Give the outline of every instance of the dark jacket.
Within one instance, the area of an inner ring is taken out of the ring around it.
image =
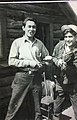
[[[63,59],[63,55],[65,47],[65,41],[60,41],[55,47],[52,55],[53,57],[54,69],[55,67],[54,72],[54,76],[55,74],[57,78],[60,78],[59,81],[60,82],[62,83],[64,79],[67,79],[68,81],[68,83],[75,82],[77,82],[77,44],[75,48],[75,49],[68,54],[66,55],[64,60],[67,64],[66,70],[64,71],[62,71],[60,67],[58,65],[58,61],[59,59]]]

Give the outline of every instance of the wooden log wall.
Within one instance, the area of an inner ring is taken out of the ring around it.
[[[67,8],[67,3],[65,2],[61,3],[54,2],[50,3],[43,3],[39,4],[41,3],[31,4],[24,3],[18,4],[20,3],[15,4],[17,3],[11,4],[12,3],[6,4],[0,4],[0,10],[1,8],[5,10],[6,14],[6,20],[7,18],[6,25],[6,30],[8,43],[7,54],[9,53],[9,49],[11,45],[11,44],[15,38],[21,37],[23,34],[22,27],[21,29],[23,19],[29,15],[29,16],[33,16],[38,19],[37,20],[37,21],[42,23],[51,24],[52,22],[52,27],[53,31],[52,35],[48,36],[50,37],[48,42],[46,42],[47,46],[47,48],[51,49],[51,46],[50,46],[53,42],[53,48],[54,46],[59,40],[62,36],[61,31],[60,29],[63,24],[76,23],[73,20],[74,17],[75,19],[74,15],[71,15]],[[51,37],[53,34],[53,38]],[[64,11],[65,9],[65,13]],[[49,34],[51,34],[50,32]]]
[[[49,24],[52,23],[53,31],[53,38],[50,37],[49,40],[50,42],[48,42],[49,45],[47,46],[50,50],[51,48],[49,43],[52,43],[51,41],[53,40],[53,46],[55,45],[54,42],[55,44],[57,40],[58,42],[61,36],[61,34],[60,27],[64,24],[65,24],[69,23],[69,19],[67,18],[66,17],[64,13],[63,14],[63,10],[61,10],[59,3],[55,3],[53,2],[54,3],[49,4],[51,3],[47,4],[49,3],[45,4],[25,4],[27,3],[23,4],[24,3],[20,4],[11,4],[11,3],[3,5],[4,4],[0,5],[3,9],[4,8],[5,11],[7,16],[6,17],[7,21],[5,22],[7,22],[6,27],[7,34],[8,44],[8,52],[6,53],[9,53],[9,49],[11,45],[11,44],[15,38],[21,37],[23,34],[22,27],[21,29],[22,23],[22,22],[24,19],[24,18],[28,16],[28,15],[33,16],[38,19],[37,20],[37,21],[43,23]],[[67,3],[63,3],[63,5],[65,4]],[[49,34],[51,34],[50,32]],[[47,45],[47,42],[46,43]]]
[[[6,39],[5,37],[5,44],[7,43],[7,51],[6,49],[7,56],[8,56],[11,44],[12,44],[13,40],[17,38],[22,36],[23,35],[22,28],[22,21],[25,20],[23,19],[29,15],[32,16],[36,17],[38,21],[39,22],[43,23],[47,25],[46,34],[41,36],[47,36],[47,38],[45,42],[51,51],[60,39],[62,36],[61,30],[60,29],[63,24],[68,24],[70,21],[65,15],[57,3],[53,2],[55,3],[43,4],[14,4],[16,3],[12,4],[11,3],[7,4],[0,4],[0,9],[3,9],[6,14],[6,32],[7,42]],[[16,72],[15,69],[12,69],[7,66],[8,67],[4,67],[0,68],[0,120],[4,120],[5,115],[7,110],[7,108],[11,95],[11,84],[13,80],[15,72]],[[48,30],[48,26],[50,27]],[[44,38],[43,41],[44,43]],[[42,34],[44,34],[43,32]]]

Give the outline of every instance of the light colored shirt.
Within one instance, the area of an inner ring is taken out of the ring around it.
[[[10,51],[8,64],[11,65],[18,67],[25,67],[26,64],[26,68],[28,66],[30,61],[33,60],[34,60],[39,63],[40,62],[48,55],[49,55],[49,53],[45,46],[44,45],[39,39],[35,38],[34,37],[34,41],[32,42],[28,40],[27,39],[24,35],[23,37],[17,39],[13,41]]]

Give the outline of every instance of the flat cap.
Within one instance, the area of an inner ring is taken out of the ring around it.
[[[66,30],[70,30],[71,29],[75,32],[77,33],[77,26],[72,24],[68,25],[63,25],[61,28],[62,32],[64,32]]]

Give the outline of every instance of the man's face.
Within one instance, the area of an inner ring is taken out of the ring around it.
[[[29,37],[33,37],[35,35],[36,31],[36,25],[34,21],[29,21],[31,20],[27,21],[25,27],[23,27],[23,31],[24,31],[26,36]]]
[[[74,46],[74,44],[76,41],[76,36],[73,35],[69,32],[65,34],[64,39],[67,46],[71,47],[73,44]]]

